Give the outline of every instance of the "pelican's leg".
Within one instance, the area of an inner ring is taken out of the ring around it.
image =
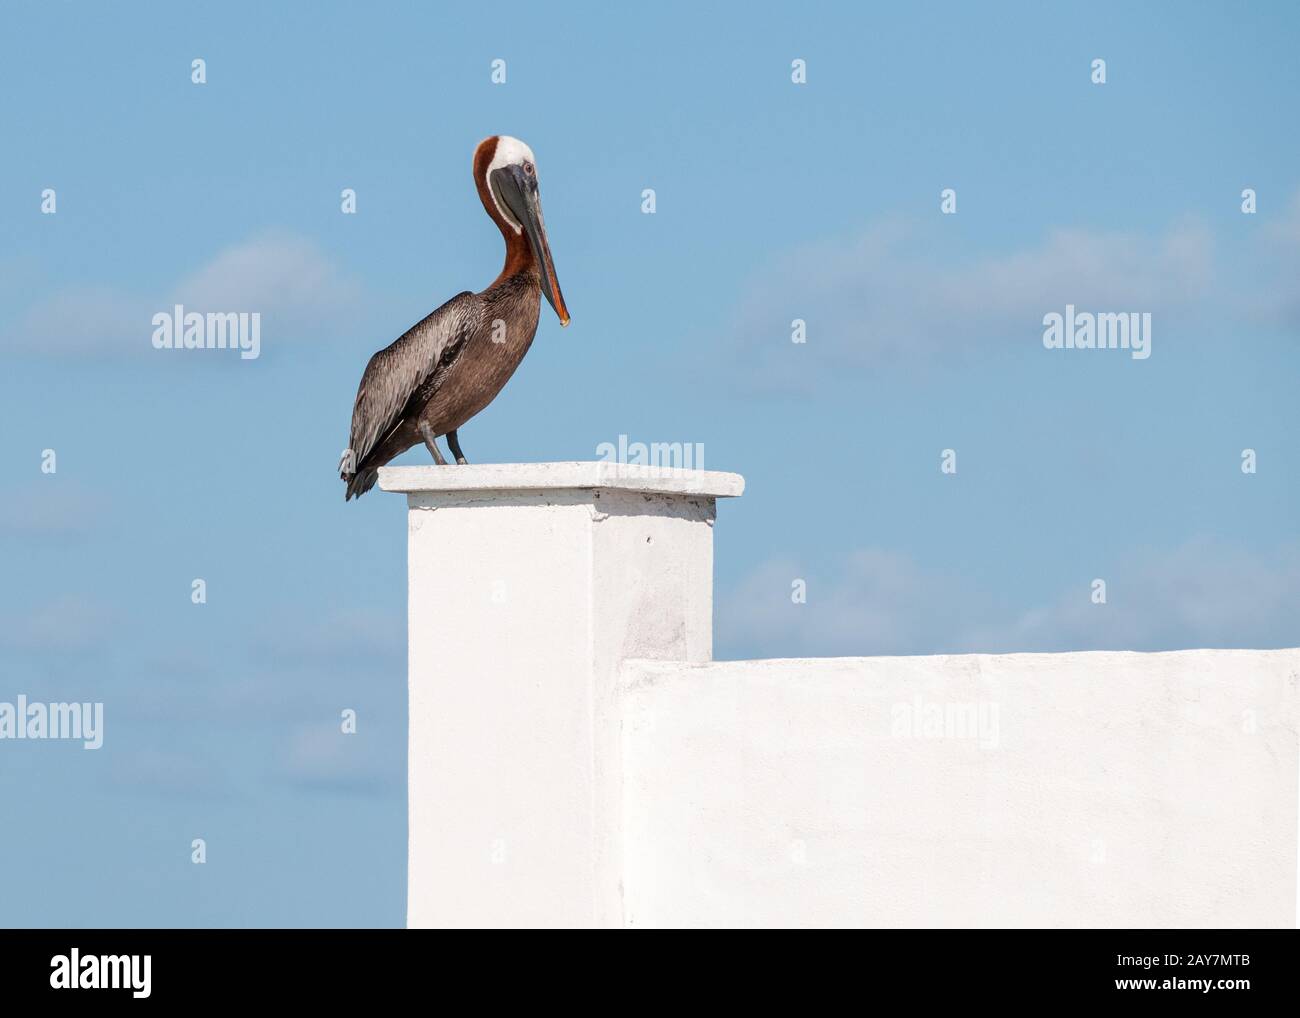
[[[418,427],[427,447],[431,453],[437,465],[442,466],[447,465],[436,443],[436,437],[429,425],[425,422],[421,421]]]
[[[458,465],[467,465],[468,461],[464,456],[459,444],[457,430],[451,430],[446,436],[449,447]]]

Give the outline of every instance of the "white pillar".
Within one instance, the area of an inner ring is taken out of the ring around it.
[[[735,474],[573,462],[548,464],[397,467],[380,470],[380,487],[409,495],[409,761],[408,926],[621,926],[621,723],[614,698],[620,664],[629,657],[704,663],[712,657],[712,531],[716,497],[740,495],[744,480]]]

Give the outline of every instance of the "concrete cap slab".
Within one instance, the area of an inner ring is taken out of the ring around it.
[[[545,462],[544,463],[399,466],[379,468],[379,484],[381,490],[406,494],[491,491],[502,492],[531,492],[551,490],[606,489],[712,498],[741,496],[745,487],[742,475],[726,472],[623,464],[600,461]]]

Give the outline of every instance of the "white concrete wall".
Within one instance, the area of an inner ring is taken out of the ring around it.
[[[787,925],[1132,927],[1295,926],[1299,651],[1199,650],[1165,654],[1093,653],[753,661],[691,665],[629,661],[624,670],[625,912],[629,926]]]
[[[1296,917],[1298,651],[1215,651],[711,662],[712,538],[717,498],[741,494],[737,475],[587,463],[525,465],[385,468],[379,484],[408,496],[410,689],[408,923],[412,926],[762,925],[1292,926]]]

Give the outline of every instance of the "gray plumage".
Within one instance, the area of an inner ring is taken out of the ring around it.
[[[410,405],[425,385],[434,385],[453,362],[469,336],[480,324],[482,306],[473,293],[466,291],[456,296],[427,316],[387,347],[372,356],[364,372],[353,408],[348,450],[341,465],[341,476],[348,481],[347,498],[358,496],[371,488],[378,476],[373,454],[385,438],[390,438],[417,408]],[[350,455],[354,464],[353,476],[345,469]]]

